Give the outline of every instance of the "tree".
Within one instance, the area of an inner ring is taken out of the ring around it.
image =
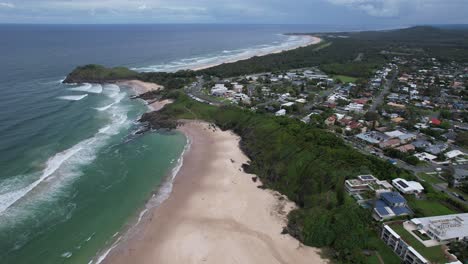
[[[463,147],[468,147],[468,132],[461,132],[457,134],[456,141],[457,144]]]
[[[449,188],[453,188],[454,186],[454,180],[455,180],[454,176],[455,172],[453,167],[444,168],[444,169],[442,173],[442,177],[443,177],[447,180]]]

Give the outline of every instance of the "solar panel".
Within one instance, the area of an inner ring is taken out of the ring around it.
[[[362,179],[368,180],[373,179],[373,176],[367,175],[361,176]]]
[[[408,188],[409,186],[404,182],[400,180],[396,182],[398,183],[398,184],[404,188]]]

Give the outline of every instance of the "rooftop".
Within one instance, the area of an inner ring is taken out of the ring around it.
[[[455,214],[451,215],[439,216],[420,218],[416,218],[411,220],[414,224],[422,226],[425,231],[429,230],[440,238],[440,240],[448,240],[461,237],[468,237],[468,212],[463,214]]]

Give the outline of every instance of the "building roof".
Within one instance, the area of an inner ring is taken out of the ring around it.
[[[398,130],[394,130],[396,131],[385,132],[386,135],[393,138],[398,137],[405,134],[405,133],[402,132]]]
[[[399,178],[392,180],[392,184],[398,189],[405,193],[414,192],[421,192],[425,189],[424,188],[419,182],[413,181],[408,181],[404,179],[400,178]]]
[[[382,198],[386,201],[392,204],[406,203],[406,201],[404,197],[397,192],[386,192],[388,193],[383,193],[381,194],[381,198]]]
[[[446,153],[445,152],[445,156],[449,159],[450,159],[460,156],[465,155],[462,151],[458,150],[453,150],[451,151],[450,151]]]
[[[421,218],[417,218],[410,220],[414,223],[420,223],[425,231],[429,230],[440,238],[440,240],[447,240],[455,238],[464,237],[468,237],[468,213],[461,214],[456,214],[440,216],[429,217]]]
[[[367,142],[374,144],[376,144],[386,140],[390,138],[386,135],[382,133],[375,131],[369,131],[371,132],[362,133],[357,135],[356,137]]]

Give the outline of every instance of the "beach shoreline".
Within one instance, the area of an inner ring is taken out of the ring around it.
[[[322,40],[321,38],[311,35],[290,35],[293,36],[300,36],[304,38],[307,38],[307,41],[298,45],[294,45],[286,48],[280,48],[272,51],[264,52],[258,52],[254,54],[250,54],[245,56],[240,56],[230,60],[227,60],[219,62],[202,65],[196,66],[188,69],[192,70],[197,71],[206,69],[224,64],[229,63],[234,63],[240,61],[249,59],[255,57],[259,57],[266,56],[272,54],[277,54],[279,53],[313,45],[319,44]]]
[[[171,179],[173,187],[166,200],[152,207],[145,206],[145,213],[139,217],[138,222],[125,233],[118,243],[114,243],[111,250],[107,251],[101,263],[239,263],[312,263],[327,263],[327,260],[320,258],[320,250],[302,245],[295,239],[288,235],[281,235],[282,228],[286,225],[286,214],[296,206],[276,191],[258,189],[260,182],[251,180],[255,175],[245,174],[240,166],[249,160],[239,148],[239,137],[230,131],[222,131],[208,123],[196,121],[184,121],[184,125],[177,130],[187,135],[189,147],[183,154],[180,169]]]

